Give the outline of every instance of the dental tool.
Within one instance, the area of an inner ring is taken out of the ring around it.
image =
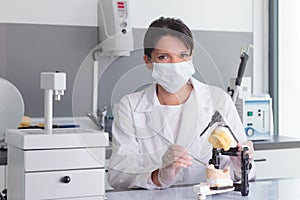
[[[207,168],[208,166],[208,164],[195,157],[189,153],[187,154],[193,158],[191,159],[193,159],[203,165]]]
[[[250,161],[249,160],[249,147],[247,146],[242,146],[242,150],[243,151],[239,152],[238,147],[232,147],[227,151],[221,148],[213,148],[212,151],[212,157],[209,161],[209,164],[213,164],[216,169],[219,169],[220,165],[220,157],[221,155],[234,156],[234,157],[241,156],[241,183],[234,183],[235,192],[236,191],[237,191],[241,192],[242,196],[248,196],[249,190],[249,185],[248,176],[249,172],[252,167],[252,165]],[[223,117],[221,115],[218,111],[215,111],[214,115],[213,115],[211,120],[208,125],[200,135],[200,137],[206,132],[208,128],[212,126],[216,123],[220,123],[219,124],[218,126],[222,126],[227,128],[232,136],[233,136],[234,140],[238,143],[238,141],[236,137],[230,127],[224,123]]]
[[[199,136],[201,137],[208,129],[210,127],[215,124],[215,123],[220,122],[222,121],[222,117],[220,113],[217,111],[216,110],[212,117],[210,122],[208,123],[207,127],[203,130]]]
[[[202,161],[189,153],[187,153],[191,158],[203,165],[207,168],[208,166],[208,164]],[[166,138],[162,136],[161,137],[165,140],[164,141],[168,143],[166,144],[173,145],[173,143],[171,142]]]

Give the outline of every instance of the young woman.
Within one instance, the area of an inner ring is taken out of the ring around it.
[[[246,138],[243,126],[230,97],[221,89],[201,83],[192,77],[195,71],[192,61],[194,46],[193,37],[189,28],[179,19],[161,17],[151,23],[144,37],[144,60],[147,66],[151,70],[152,76],[156,82],[142,91],[124,96],[120,101],[115,117],[112,131],[113,135],[112,154],[109,165],[109,175],[108,180],[111,186],[117,189],[136,188],[144,188],[148,189],[165,188],[178,184],[206,182],[206,166],[195,160],[194,157],[207,164],[211,157],[212,147],[208,140],[210,133],[215,127],[211,127],[200,137],[200,133],[205,129],[215,111],[219,111],[227,124],[234,133],[239,142],[238,146],[247,143],[250,147],[250,158],[252,162],[253,146]],[[239,158],[235,157],[221,156],[221,169],[230,166],[232,180],[239,180],[241,176],[241,164]],[[249,178],[254,178],[254,165],[249,174]]]

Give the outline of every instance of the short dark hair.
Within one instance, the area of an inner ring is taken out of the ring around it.
[[[160,18],[152,22],[146,32],[144,39],[144,54],[150,58],[151,58],[151,54],[154,49],[156,43],[161,37],[166,36],[172,36],[176,37],[184,43],[186,47],[190,50],[190,55],[191,55],[194,48],[194,44],[193,37],[192,33],[188,26],[183,23],[180,19],[176,18],[168,18],[160,17]]]

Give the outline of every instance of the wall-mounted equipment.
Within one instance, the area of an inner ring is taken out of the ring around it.
[[[130,18],[129,5],[129,0],[98,0],[98,16],[99,32],[99,36],[101,52],[104,56],[129,56],[131,51],[133,50],[133,36]]]
[[[102,111],[98,110],[98,93],[99,71],[99,63],[96,57],[96,54],[98,51],[100,56],[118,57],[121,56],[130,56],[130,52],[133,51],[134,46],[133,43],[133,36],[130,17],[129,4],[129,0],[98,0],[98,14],[99,36],[99,46],[92,52],[93,58],[93,68],[92,91],[92,108],[91,112],[88,112],[87,115],[99,128],[101,131],[105,130],[105,126],[102,125],[105,124],[106,108],[103,108]],[[100,116],[97,116],[99,112]]]

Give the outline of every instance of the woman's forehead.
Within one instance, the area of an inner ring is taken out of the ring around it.
[[[163,36],[155,43],[154,50],[158,51],[156,52],[168,51],[166,52],[180,53],[185,51],[189,51],[190,50],[186,47],[185,43],[178,38],[174,36]]]

